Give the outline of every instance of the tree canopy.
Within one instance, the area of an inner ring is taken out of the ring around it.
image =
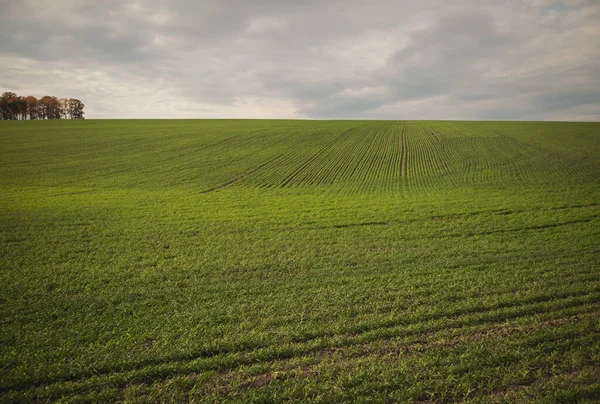
[[[30,95],[26,97],[20,96],[13,92],[4,92],[0,97],[0,120],[15,120],[58,119],[84,119],[84,103],[78,99],[72,98],[59,98],[47,95],[39,99]]]

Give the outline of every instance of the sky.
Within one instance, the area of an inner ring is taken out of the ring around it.
[[[87,118],[242,118],[551,120],[600,121],[600,0],[360,0],[250,0],[101,0],[0,0],[0,91],[13,91],[20,95],[71,97],[83,100]]]

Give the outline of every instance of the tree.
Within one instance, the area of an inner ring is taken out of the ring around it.
[[[21,120],[26,120],[27,118],[27,102],[24,96],[18,96],[17,97],[13,99],[13,110],[16,114],[16,119]]]
[[[60,105],[59,101],[56,97],[50,96],[45,96],[40,99],[40,103],[42,114],[42,119],[60,119],[61,117]]]
[[[59,107],[60,111],[61,119],[70,119],[70,115],[69,110],[70,112],[69,103],[69,99],[65,98],[58,99],[59,103]]]
[[[26,97],[27,109],[27,114],[30,120],[38,119],[38,101],[36,97],[30,95]]]
[[[55,119],[84,119],[84,114],[83,109],[85,105],[80,100],[73,98],[59,98],[47,95],[39,99],[31,95],[26,97],[18,96],[13,92],[4,92],[0,97],[0,120]]]
[[[84,119],[84,114],[83,109],[85,105],[79,100],[74,98],[70,98],[68,102],[69,107],[68,107],[70,119]]]
[[[16,119],[16,114],[13,108],[15,108],[15,100],[18,96],[12,92],[4,92],[0,98],[0,108],[3,121],[4,120],[9,120]]]

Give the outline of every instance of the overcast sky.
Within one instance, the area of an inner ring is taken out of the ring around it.
[[[243,118],[440,119],[600,120],[600,0],[377,0],[373,1],[203,0],[0,0],[0,91],[13,91],[21,95],[76,97],[86,103],[86,118]]]

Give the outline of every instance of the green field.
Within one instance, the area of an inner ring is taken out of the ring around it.
[[[576,402],[600,400],[600,123],[406,121],[307,121],[215,120],[93,121],[0,122],[0,401],[254,401],[311,400],[319,402],[362,401]]]

